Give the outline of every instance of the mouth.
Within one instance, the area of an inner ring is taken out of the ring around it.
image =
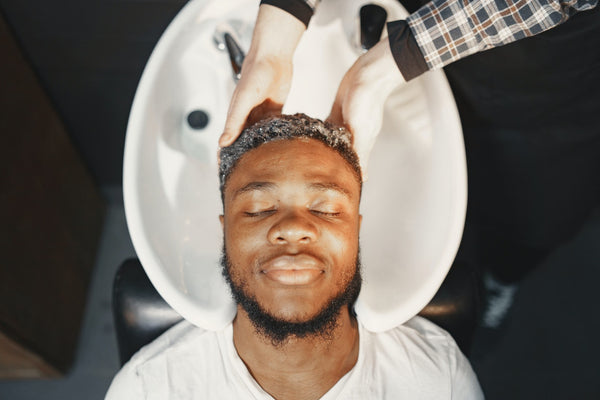
[[[324,272],[321,262],[316,258],[307,254],[298,254],[296,255],[284,255],[276,257],[270,260],[263,265],[260,272],[269,279],[277,283],[288,286],[307,285],[319,279]]]

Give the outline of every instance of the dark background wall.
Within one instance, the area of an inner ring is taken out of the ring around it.
[[[146,62],[160,36],[177,13],[188,0],[0,0],[0,9],[60,116],[75,146],[79,151],[99,186],[121,185],[123,149],[128,115],[138,82]],[[2,90],[2,80],[0,76],[0,90]]]

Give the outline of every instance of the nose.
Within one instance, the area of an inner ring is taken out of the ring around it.
[[[308,244],[315,241],[317,239],[318,233],[317,227],[310,220],[309,216],[303,216],[298,212],[291,211],[281,216],[270,229],[268,233],[268,240],[273,244]]]

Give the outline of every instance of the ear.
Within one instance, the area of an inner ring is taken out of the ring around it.
[[[221,226],[222,229],[224,229],[224,215],[219,215],[219,219]]]

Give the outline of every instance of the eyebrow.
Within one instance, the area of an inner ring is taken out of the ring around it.
[[[353,197],[352,196],[349,190],[333,182],[315,182],[317,183],[312,183],[307,186],[310,188],[319,191],[331,191],[329,190],[335,191],[349,198]]]
[[[330,191],[334,191],[348,198],[352,198],[352,195],[350,191],[334,182],[314,182],[307,185],[309,189],[321,192]],[[277,186],[277,184],[270,182],[254,181],[256,182],[251,182],[236,190],[233,195],[233,199],[242,194],[253,191],[259,191],[266,192],[274,190]]]
[[[233,196],[233,199],[242,194],[247,192],[254,191],[264,191],[264,192],[273,190],[277,185],[271,182],[266,182],[254,181],[256,182],[251,182],[240,188],[236,190]]]

